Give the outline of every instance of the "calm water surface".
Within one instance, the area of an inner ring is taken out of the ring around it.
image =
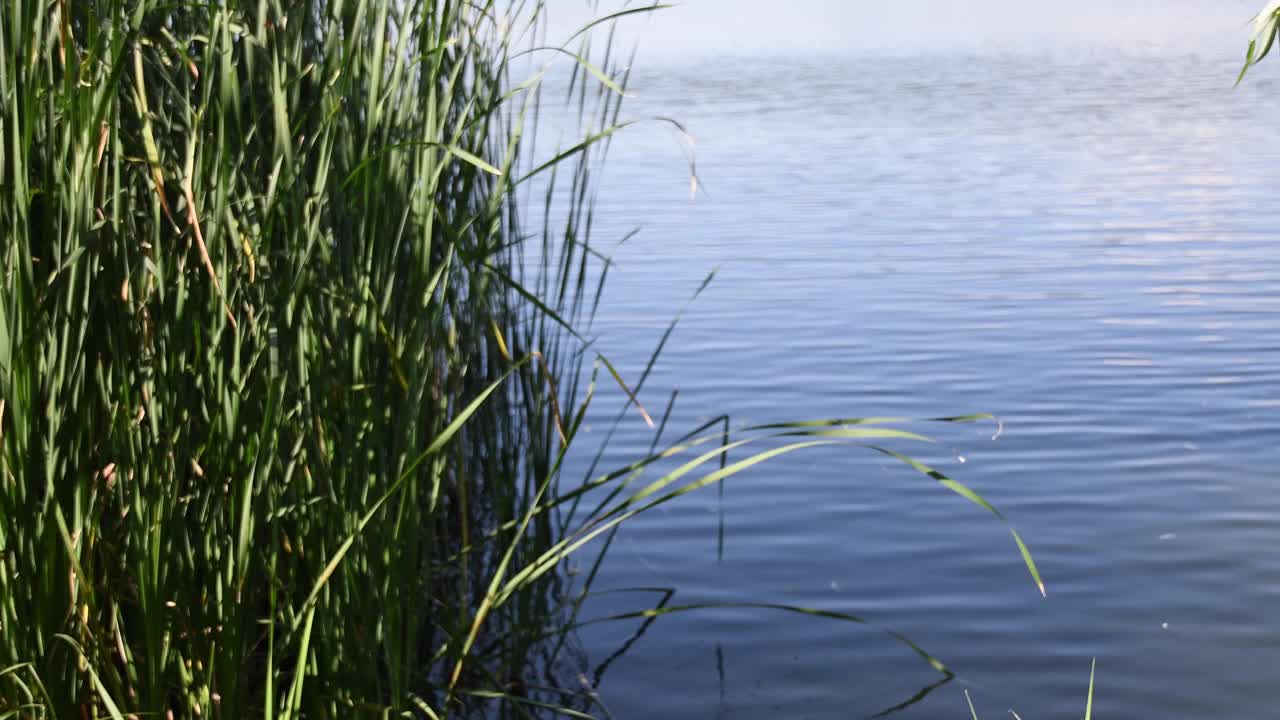
[[[721,504],[712,490],[642,518],[619,534],[596,588],[673,587],[676,603],[757,601],[804,605],[857,614],[910,637],[952,667],[958,677],[897,712],[903,718],[967,717],[965,687],[984,717],[1080,717],[1093,656],[1098,659],[1096,716],[1115,718],[1275,717],[1280,695],[1280,253],[1274,242],[1280,184],[1280,112],[1274,102],[1280,65],[1263,65],[1234,93],[1237,46],[1216,54],[1188,55],[1187,49],[739,58],[639,63],[630,114],[678,116],[697,139],[698,169],[708,193],[690,203],[678,141],[660,122],[629,131],[615,143],[603,184],[594,237],[603,249],[637,225],[643,232],[620,248],[595,328],[603,349],[635,378],[665,326],[712,268],[717,279],[690,307],[642,395],[653,410],[680,388],[669,427],[681,431],[724,411],[736,424],[819,417],[997,413],[1004,426],[918,426],[940,442],[912,450],[975,488],[1001,508],[1032,546],[1049,589],[1043,600],[1028,578],[1003,524],[902,465],[856,447],[789,456],[730,482]],[[660,618],[600,675],[600,693],[617,718],[865,718],[908,701],[940,679],[921,659],[878,629],[750,608],[712,610]],[[580,634],[591,659],[603,661],[637,630],[632,622],[592,626]],[[659,597],[638,591],[599,595],[587,607],[593,617],[651,606]],[[612,443],[608,458],[619,463],[644,454],[653,435],[632,420]],[[723,558],[716,553],[719,508],[726,528]]]

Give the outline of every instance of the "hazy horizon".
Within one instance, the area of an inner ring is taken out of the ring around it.
[[[689,0],[679,5],[625,20],[622,26],[623,40],[637,43],[645,56],[734,51],[742,52],[880,50],[925,51],[943,49],[1031,49],[1039,46],[1084,45],[1127,45],[1137,49],[1186,44],[1198,52],[1243,52],[1250,32],[1249,20],[1264,4],[1263,0],[1076,0],[1068,10],[1031,6],[1023,0],[975,0],[966,4],[928,0],[901,4],[839,0],[791,0],[784,4],[762,0]],[[549,40],[566,37],[588,20],[624,6],[621,2],[605,2],[593,13],[586,2],[558,0],[549,3]]]

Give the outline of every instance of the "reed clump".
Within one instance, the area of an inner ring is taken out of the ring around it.
[[[576,408],[576,366],[562,326],[584,312],[587,201],[575,194],[562,203],[563,227],[522,228],[515,189],[539,173],[581,186],[603,146],[585,143],[541,170],[527,162],[521,126],[538,89],[511,82],[513,44],[536,30],[542,7],[460,2],[66,3],[9,0],[0,16],[5,296],[0,311],[0,390],[3,436],[0,608],[0,710],[60,717],[171,710],[180,715],[346,715],[364,709],[443,705],[440,689],[462,684],[464,649],[495,553],[458,554],[491,529],[469,521],[521,518],[558,459],[568,422],[556,405]],[[492,607],[484,621],[509,666],[486,669],[516,676],[543,597],[530,591],[517,607]],[[574,89],[588,138],[607,128],[619,97],[603,79]],[[541,513],[519,531],[549,537],[551,515]],[[523,543],[508,562],[523,563]]]
[[[594,311],[605,260],[591,245],[592,178],[616,129],[627,75],[611,45],[591,38],[646,7],[607,15],[582,33],[543,47],[543,3],[445,0],[314,0],[204,3],[2,0],[0,37],[0,425],[0,717],[438,717],[495,707],[587,712],[595,701],[589,692],[558,689],[550,676],[588,588],[570,592],[559,568],[567,555],[606,537],[631,516],[782,454],[816,445],[918,435],[849,421],[753,428],[732,442],[721,433],[695,434],[631,466],[562,486],[561,468],[600,377],[619,385],[638,423],[642,412],[631,388],[578,330]],[[556,57],[570,80],[555,101],[576,132],[560,145],[534,146],[543,62]],[[634,482],[653,463],[679,455],[690,459],[645,485]],[[760,440],[772,444],[730,464],[725,455]]]

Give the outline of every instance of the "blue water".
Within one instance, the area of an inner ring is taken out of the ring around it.
[[[697,169],[707,191],[691,202],[679,137],[663,122],[643,123],[617,138],[604,177],[593,236],[616,260],[594,329],[602,349],[634,379],[668,323],[713,267],[719,275],[688,309],[641,395],[646,407],[659,411],[678,387],[669,435],[726,412],[735,424],[826,417],[995,413],[1002,424],[909,426],[939,440],[932,446],[897,445],[951,473],[996,504],[1031,545],[1049,592],[1039,596],[1002,522],[886,456],[851,446],[779,458],[728,483],[722,500],[710,489],[636,519],[616,539],[595,588],[675,587],[673,603],[782,602],[861,615],[873,628],[759,608],[711,609],[661,617],[600,674],[597,691],[617,718],[845,718],[870,716],[908,701],[942,677],[883,629],[901,632],[948,664],[957,676],[891,716],[905,718],[968,717],[965,688],[983,717],[1081,717],[1093,658],[1098,658],[1095,718],[1275,717],[1280,691],[1280,253],[1275,244],[1280,167],[1279,65],[1263,65],[1234,92],[1239,46],[1193,53],[1193,48],[746,57],[639,63],[628,114],[678,116],[696,139]],[[584,627],[580,643],[598,664],[640,627],[634,620]],[[617,464],[645,454],[653,433],[629,416],[607,455]],[[653,606],[653,592],[597,594],[586,607],[592,617]],[[591,420],[598,438],[617,402]],[[612,243],[638,225],[642,233],[614,251]],[[716,540],[722,511],[725,531],[722,556]]]

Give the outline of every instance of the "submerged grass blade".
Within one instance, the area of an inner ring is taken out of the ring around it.
[[[604,617],[587,620],[565,629],[567,631],[596,624],[636,619],[650,619],[672,614],[706,610],[737,608],[772,610],[874,627],[878,627],[875,623],[859,616],[847,613],[781,603],[757,602],[708,602],[677,605],[666,605],[615,614]],[[904,635],[895,631],[880,629],[907,647],[935,670],[946,677],[952,677],[953,673],[943,662]]]

